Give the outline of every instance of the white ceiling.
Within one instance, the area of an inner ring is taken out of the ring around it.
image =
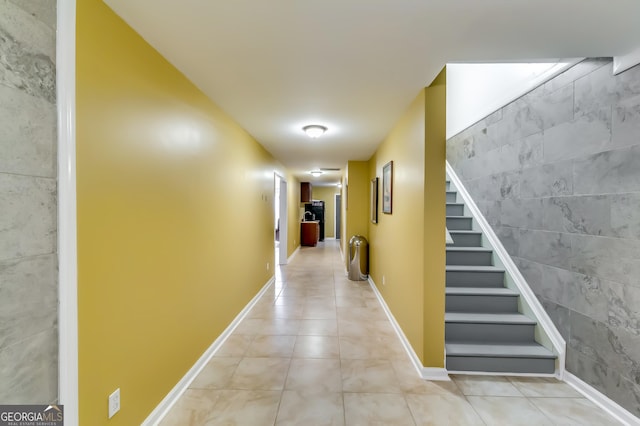
[[[637,48],[640,41],[640,0],[244,0],[104,0],[107,4],[206,94],[226,111],[299,178],[315,182],[338,182],[338,175],[329,173],[320,178],[311,177],[307,171],[322,167],[343,169],[348,160],[367,160],[420,89],[429,84],[447,62],[484,62],[548,60],[558,58],[624,55]],[[301,126],[312,123],[323,124],[330,130],[321,138],[313,140],[304,135]]]

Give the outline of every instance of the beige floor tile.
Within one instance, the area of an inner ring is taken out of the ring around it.
[[[234,372],[240,362],[241,358],[233,357],[213,357],[207,364],[194,380],[189,387],[193,389],[223,389],[228,385]]]
[[[315,308],[318,309],[335,310],[336,306],[335,297],[331,296],[307,296],[304,302],[304,308],[307,309],[307,308],[311,309]]]
[[[530,398],[530,401],[536,406],[556,425],[571,426],[597,426],[620,425],[620,423],[585,398]]]
[[[338,331],[340,336],[362,336],[366,335],[368,336],[375,335],[386,336],[392,338],[397,338],[395,331],[388,320],[367,320],[344,318],[338,318]]]
[[[333,336],[337,336],[338,332],[337,324],[337,320],[333,319],[302,319],[300,322],[300,327],[297,335],[310,335]]]
[[[223,344],[215,353],[214,357],[242,357],[245,353],[250,344],[253,339],[253,335],[231,334],[226,340]]]
[[[339,336],[340,352],[341,359],[403,359],[406,355],[398,339],[385,336]]]
[[[336,312],[336,308],[319,306],[305,305],[303,312],[303,318],[308,319],[336,319],[337,317]]]
[[[270,304],[266,305],[262,304],[254,307],[247,316],[247,318],[276,319],[297,319],[301,318],[303,309],[302,306],[296,305],[282,305]]]
[[[243,358],[238,365],[229,382],[228,388],[233,389],[256,390],[282,390],[284,385],[291,361],[289,358]]]
[[[293,354],[293,358],[339,358],[339,351],[338,338],[335,336],[303,336],[299,335],[296,339]]]
[[[510,377],[509,379],[513,385],[517,387],[520,392],[525,396],[530,397],[559,397],[582,398],[582,395],[566,383],[553,378],[525,377]]]
[[[463,396],[449,395],[425,395],[407,394],[405,397],[415,420],[416,425],[421,426],[486,426],[478,414]],[[507,424],[498,423],[491,425],[499,426],[510,426]]]
[[[161,426],[198,426],[204,424],[205,420],[209,415],[213,408],[218,398],[220,391],[215,390],[187,389],[165,417],[159,424]]]
[[[281,395],[281,391],[257,391],[235,390],[228,390],[226,391],[221,391],[213,409],[209,412],[206,420],[203,424],[207,426],[228,425],[272,425],[275,421],[276,416]]]
[[[307,393],[300,391],[284,390],[276,421],[276,425],[281,426],[298,426],[303,425],[326,426],[340,426],[344,425],[344,415],[343,398],[341,393]]]
[[[286,297],[280,296],[274,301],[274,305],[296,306],[301,306],[305,303],[306,297]]]
[[[328,287],[326,284],[322,286],[316,286],[308,288],[307,293],[307,297],[331,298],[335,304],[335,291],[332,285]]]
[[[251,343],[246,352],[246,356],[251,357],[284,357],[288,358],[292,356],[296,338],[296,336],[266,335],[257,335]]]
[[[245,318],[234,331],[235,334],[252,335],[296,335],[300,325],[300,319],[268,318]]]
[[[390,360],[355,360],[343,359],[341,362],[342,382],[343,392],[372,393],[401,393],[400,385]]]
[[[319,359],[293,358],[291,364],[285,385],[285,389],[290,390],[297,390],[309,392],[342,392],[342,381],[340,371],[340,361],[337,359]]]
[[[338,318],[341,319],[349,319],[369,321],[380,320],[386,320],[387,318],[384,312],[381,307],[377,306],[378,307],[373,307],[337,308]]]
[[[454,381],[430,381],[422,379],[414,366],[407,360],[391,360],[397,379],[402,392],[407,393],[429,395],[451,395],[462,396],[462,393],[457,386]]]
[[[497,376],[457,375],[452,376],[452,378],[463,393],[464,395],[481,396],[523,396],[521,392],[505,377]]]
[[[541,426],[552,426],[553,424],[530,400],[524,397],[482,396],[466,396],[469,402],[488,425],[530,426],[532,425]]]
[[[346,308],[361,307],[367,307],[367,302],[366,304],[367,299],[359,297],[350,297],[336,296],[336,307]]]
[[[245,318],[236,328],[234,331],[234,334],[239,335],[248,335],[253,336],[260,333],[263,327],[264,319],[259,319]]]
[[[369,393],[344,393],[345,421],[346,425],[353,426],[390,425],[406,426],[415,424],[404,397],[400,394]]]

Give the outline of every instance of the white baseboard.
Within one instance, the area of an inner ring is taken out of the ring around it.
[[[437,381],[450,381],[447,370],[444,368],[423,367],[422,363],[413,349],[406,336],[403,332],[378,289],[370,275],[368,281],[396,333],[400,340],[414,367],[421,377],[426,380]]]
[[[423,367],[421,373],[421,377],[426,380],[435,381],[450,381],[449,373],[446,368],[441,368]]]
[[[258,301],[275,281],[273,276],[235,318],[221,334],[202,355],[182,378],[142,423],[141,426],[156,426],[166,415],[176,402],[223,344]]]
[[[640,47],[630,52],[625,55],[619,56],[615,56],[613,59],[613,74],[616,75],[625,71],[631,68],[636,65],[640,64]]]
[[[300,249],[300,246],[298,246],[294,252],[288,258],[288,263],[292,263],[291,262],[298,253]]]
[[[622,423],[628,426],[636,426],[640,425],[640,419],[594,388],[574,375],[565,370],[564,375],[564,380],[579,392],[610,415]]]

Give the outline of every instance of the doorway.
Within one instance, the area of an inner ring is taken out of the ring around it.
[[[335,230],[334,234],[336,239],[340,241],[341,231],[341,194],[335,194],[335,204],[334,202],[335,210],[335,222],[334,220],[335,226]]]
[[[280,265],[287,264],[288,260],[287,254],[288,239],[288,235],[287,231],[288,227],[287,200],[287,182],[281,176],[276,173],[274,176],[274,217],[275,221],[274,225],[275,231],[274,235],[275,255],[275,264]]]

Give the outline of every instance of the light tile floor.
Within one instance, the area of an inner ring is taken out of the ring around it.
[[[164,426],[209,425],[477,425],[613,425],[618,423],[566,384],[553,379],[486,376],[453,376],[451,382],[428,382],[420,379],[373,292],[366,282],[355,282],[347,280],[337,241],[328,240],[313,248],[302,247],[292,263],[277,270],[276,281],[231,335],[160,424]]]

